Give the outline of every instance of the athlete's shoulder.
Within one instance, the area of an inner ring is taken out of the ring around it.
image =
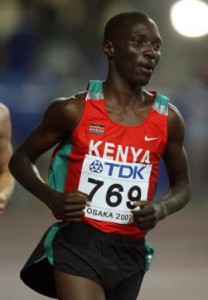
[[[72,114],[76,112],[78,112],[82,110],[85,102],[86,95],[86,91],[82,91],[84,92],[80,92],[69,97],[62,97],[53,99],[46,111],[46,113],[53,113],[61,115],[66,114]]]
[[[70,107],[76,105],[74,106],[80,105],[80,104],[85,102],[86,97],[87,93],[87,91],[82,91],[70,96],[71,97],[61,97],[53,99],[51,105],[49,106],[56,107]]]
[[[149,93],[148,91],[148,96],[149,102],[151,105],[159,114],[168,116],[169,99],[168,97],[158,92],[154,91],[150,91]]]
[[[174,104],[170,103],[169,104],[169,117],[170,121],[172,121],[173,122],[178,120],[179,122],[183,122],[184,124],[184,120],[182,115],[179,110]]]
[[[83,114],[85,99],[86,95],[86,91],[75,94],[69,97],[63,97],[54,99],[49,105],[46,110],[44,114],[42,124],[48,128],[54,128],[57,130],[61,130],[64,132],[69,132],[71,131],[76,127],[80,120]]]
[[[83,113],[85,102],[92,96],[97,96],[94,98],[100,98],[100,96],[102,92],[102,81],[98,80],[89,80],[88,84],[85,90],[84,90],[73,95],[69,97],[62,97],[54,99],[48,107],[46,111],[46,115],[59,115],[59,119],[61,117],[66,118],[64,117],[71,118],[76,120],[80,119]]]
[[[184,140],[185,130],[185,123],[182,115],[176,106],[171,103],[169,103],[168,123],[168,133],[169,139],[178,140],[178,139],[182,141]]]

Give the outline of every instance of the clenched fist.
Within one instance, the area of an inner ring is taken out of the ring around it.
[[[162,205],[159,203],[155,203],[148,201],[135,201],[134,203],[135,207],[132,211],[133,215],[133,219],[137,226],[143,230],[146,231],[150,230],[154,228],[158,221],[164,218],[164,214]]]

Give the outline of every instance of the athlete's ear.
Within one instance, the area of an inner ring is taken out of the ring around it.
[[[104,40],[103,43],[103,50],[107,57],[110,59],[114,58],[115,49],[112,42],[108,41],[109,40]]]

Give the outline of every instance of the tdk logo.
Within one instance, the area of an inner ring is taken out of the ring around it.
[[[102,163],[98,160],[96,160],[92,162],[89,167],[90,171],[94,173],[101,173],[103,171],[103,167]]]
[[[144,178],[141,173],[145,168],[145,166],[137,166],[125,165],[121,165],[116,163],[112,163],[106,162],[105,165],[108,166],[108,175],[111,176],[116,176],[120,178],[131,178],[135,179],[139,177],[140,179],[144,179]]]
[[[129,179],[127,178],[137,179],[139,178],[140,180],[144,179],[142,172],[147,167],[145,166],[136,166],[126,165],[110,162],[106,162],[104,163],[106,175],[111,177],[118,178]],[[99,160],[95,160],[89,167],[91,172],[96,173],[102,173],[104,169],[102,164]]]

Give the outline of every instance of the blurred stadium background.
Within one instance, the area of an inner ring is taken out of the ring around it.
[[[170,22],[170,6],[177,1],[151,0],[114,0],[0,0],[0,100],[10,108],[13,130],[13,144],[15,148],[21,143],[41,119],[44,111],[53,99],[59,97],[66,97],[85,88],[89,79],[106,79],[106,61],[102,51],[102,36],[105,23],[113,15],[123,11],[142,11],[151,16],[157,23],[163,39],[162,59],[148,87],[168,95],[173,103],[179,108],[186,122],[186,146],[190,163],[194,194],[191,203],[179,213],[158,224],[157,228],[149,234],[149,239],[156,251],[151,270],[145,278],[139,299],[143,300],[158,299],[208,300],[208,265],[207,261],[208,245],[208,171],[208,140],[207,136],[208,120],[208,35],[194,39],[181,36],[173,28]],[[48,299],[28,289],[19,279],[19,271],[47,227],[54,221],[50,213],[39,201],[17,184],[15,193],[4,214],[0,216],[0,300]],[[166,189],[167,183],[166,175],[162,163],[157,197]],[[38,165],[43,177],[47,180],[47,160],[50,153],[39,159]]]

